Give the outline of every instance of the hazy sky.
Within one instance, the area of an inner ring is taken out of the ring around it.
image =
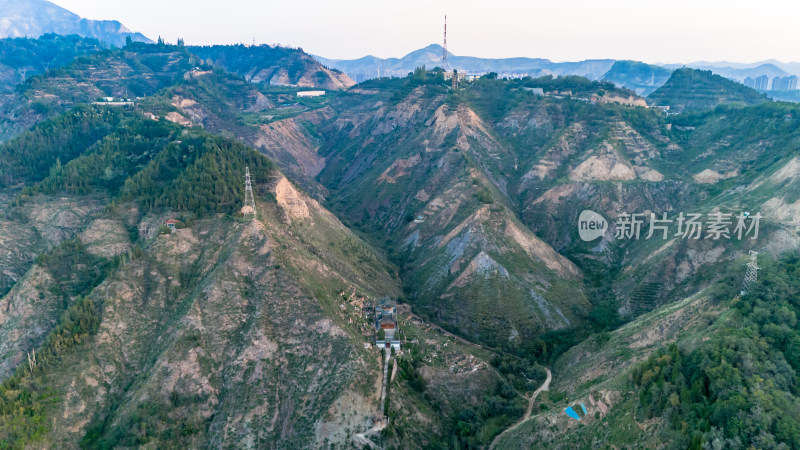
[[[487,57],[542,57],[560,61],[594,58],[634,59],[649,62],[689,62],[700,60],[750,62],[773,58],[785,61],[800,60],[800,28],[797,24],[800,16],[800,3],[796,0],[727,0],[558,0],[536,1],[500,0],[398,0],[280,1],[226,0],[53,0],[59,5],[89,19],[115,19],[153,39],[161,35],[170,43],[182,36],[188,44],[252,42],[298,46],[308,52],[331,58],[355,58],[370,54],[381,57],[398,57],[432,43],[441,43],[443,15],[448,15],[448,48],[453,54]]]

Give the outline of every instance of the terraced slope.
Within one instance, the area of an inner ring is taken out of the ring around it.
[[[216,46],[196,46],[190,47],[190,51],[206,61],[210,61],[215,65],[257,84],[280,85],[304,87],[313,87],[337,90],[348,88],[355,84],[349,77],[340,71],[325,67],[301,50],[269,45],[251,46],[240,45],[232,46],[214,45]]]

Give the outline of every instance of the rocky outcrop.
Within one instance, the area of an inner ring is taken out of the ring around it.
[[[692,177],[696,182],[704,184],[713,184],[718,182],[718,181],[734,177],[739,174],[738,169],[724,173],[720,173],[711,169],[706,169],[692,176]]]
[[[283,176],[278,182],[275,188],[275,193],[277,202],[285,212],[289,220],[307,218],[310,216],[309,209],[306,203],[289,181]]]
[[[633,168],[619,156],[615,149],[607,142],[602,144],[595,155],[590,156],[571,171],[569,176],[571,181],[606,181],[615,180],[620,181],[636,179],[636,174]]]

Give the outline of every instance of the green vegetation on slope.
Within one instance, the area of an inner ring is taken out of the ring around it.
[[[678,112],[692,110],[712,109],[720,104],[751,105],[764,102],[770,100],[765,95],[743,85],[707,71],[686,68],[682,68],[674,71],[666,83],[648,96],[648,104],[663,106],[670,106],[672,112]]]
[[[68,64],[28,78],[24,83],[17,85],[14,94],[8,94],[0,104],[0,141],[16,136],[43,119],[57,116],[80,104],[93,102],[105,97],[133,99],[150,96],[182,79],[186,71],[201,62],[184,47],[159,44],[146,44],[137,42],[120,50],[107,50],[92,54],[77,56]]]
[[[88,297],[82,297],[64,313],[58,326],[50,332],[44,343],[35,353],[36,365],[24,364],[18,367],[15,375],[0,384],[0,448],[23,448],[28,444],[40,441],[51,428],[47,417],[48,409],[60,399],[43,376],[50,366],[57,365],[64,356],[72,352],[74,348],[96,333],[100,324],[101,306]]]
[[[0,91],[8,88],[21,81],[16,69],[24,69],[26,78],[53,69],[66,65],[78,56],[95,53],[103,50],[102,44],[97,40],[89,38],[83,38],[76,35],[64,36],[53,34],[45,34],[36,39],[28,38],[12,38],[0,39]],[[7,75],[4,69],[9,69]]]
[[[50,288],[51,292],[60,296],[66,309],[67,303],[70,299],[86,295],[105,278],[107,272],[110,268],[110,260],[88,253],[84,244],[77,239],[62,242],[60,246],[48,252],[37,257],[36,263],[49,271],[55,282]]]
[[[395,368],[397,375],[390,385],[392,394],[388,413],[390,424],[381,434],[382,442],[389,448],[477,448],[489,444],[494,437],[523,414],[526,400],[504,377],[483,363],[492,353],[441,334],[424,323],[403,320],[401,327],[404,349],[402,354],[397,354]]]
[[[718,448],[772,448],[784,443],[789,448],[800,448],[800,402],[797,397],[800,386],[800,332],[797,327],[797,316],[800,312],[800,258],[794,254],[779,261],[765,261],[757,283],[746,296],[732,301],[736,316],[733,322],[693,350],[684,351],[674,344],[656,353],[632,371],[632,383],[639,391],[639,412],[643,419],[662,417],[669,425],[662,438],[676,448],[701,449],[708,445]],[[736,278],[727,277],[714,292],[716,298],[728,299],[735,295]]]
[[[118,201],[137,201],[144,212],[164,209],[190,211],[199,216],[211,213],[233,213],[240,207],[244,188],[240,177],[246,167],[250,167],[251,173],[260,179],[268,179],[274,165],[256,152],[240,143],[212,135],[199,129],[190,131],[169,122],[149,120],[134,112],[96,107],[81,107],[63,116],[47,121],[0,147],[0,152],[8,155],[0,161],[0,172],[8,185],[23,182],[39,182],[23,189],[19,201],[24,201],[34,195],[62,193],[85,195],[97,189],[105,190]]]
[[[242,176],[246,167],[250,167],[251,174],[259,179],[266,180],[274,168],[273,164],[261,155],[240,143],[202,133],[183,135],[181,141],[168,144],[147,166],[126,181],[121,190],[121,201],[134,200],[146,211],[167,209],[189,211],[200,216],[210,213],[234,213],[241,208],[244,191]]]
[[[108,134],[119,125],[124,113],[120,110],[80,107],[68,113],[38,124],[35,128],[6,143],[0,144],[0,186],[7,187],[25,183],[39,182],[46,177],[51,167],[67,163],[84,152],[97,141]]]
[[[210,64],[223,68],[229,72],[259,83],[269,83],[274,81],[279,84],[292,85],[298,84],[301,79],[315,86],[337,88],[332,80],[330,73],[339,74],[340,72],[334,69],[325,69],[315,60],[300,49],[269,45],[249,46],[241,45],[233,45],[193,46],[189,48],[191,52]]]

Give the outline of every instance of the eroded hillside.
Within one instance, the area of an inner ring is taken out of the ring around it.
[[[381,417],[379,352],[363,345],[373,339],[374,329],[363,313],[369,299],[400,297],[400,283],[393,265],[277,170],[264,156],[238,143],[133,112],[83,108],[66,117],[45,122],[2,147],[7,163],[28,158],[31,152],[53,153],[49,174],[41,179],[21,168],[7,218],[10,243],[29,233],[28,245],[10,248],[2,270],[14,275],[0,303],[0,441],[3,445],[86,446],[263,446],[287,448],[353,445],[356,433],[366,431]],[[452,341],[452,337],[409,315],[401,324],[413,356],[399,358],[393,404],[413,404],[412,426],[390,440],[445,439],[454,425],[449,417],[506,383],[487,362],[492,353]],[[244,189],[240,174],[249,166],[257,196],[257,218],[244,218],[238,213]],[[412,373],[423,373],[431,383],[445,383],[452,392],[444,401],[438,388],[421,398],[422,384],[407,385]],[[79,119],[95,133],[75,133],[69,121]],[[180,218],[174,231],[162,224],[167,218]],[[454,369],[463,373],[458,380],[445,380]],[[115,129],[105,127],[113,117]],[[502,399],[513,407],[515,399]]]
[[[772,212],[781,200],[738,195],[739,190],[752,182],[754,174],[780,169],[795,149],[789,129],[794,122],[784,105],[768,104],[747,109],[720,111],[693,118],[694,125],[683,124],[687,118],[668,120],[660,111],[616,104],[626,93],[605,91],[605,85],[548,79],[516,82],[482,79],[453,94],[431,80],[421,82],[413,77],[404,81],[368,82],[329,102],[334,114],[316,128],[324,142],[319,151],[327,160],[317,179],[331,191],[332,207],[355,226],[384,241],[403,269],[407,295],[417,308],[457,329],[459,317],[483,317],[508,311],[516,318],[528,316],[526,328],[536,334],[580,321],[592,307],[578,299],[588,294],[595,306],[611,301],[622,316],[634,316],[676,297],[673,291],[703,279],[716,264],[726,264],[760,244],[748,240],[732,242],[679,239],[615,239],[612,233],[588,245],[577,238],[577,217],[584,208],[598,211],[612,222],[619,213],[662,214],[728,212],[734,215],[763,208]],[[770,241],[777,253],[797,247],[792,222],[769,213],[763,224],[763,244]],[[757,134],[744,140],[732,138],[742,130],[729,121],[755,114],[787,128],[773,137]],[[471,337],[518,333],[517,326],[497,317],[493,320],[470,320],[472,328],[459,330]],[[543,266],[560,280],[567,280],[568,290],[545,295],[550,283],[537,266]],[[503,309],[482,312],[467,292],[481,298],[499,298]],[[543,97],[526,89],[537,85],[546,90]],[[566,256],[571,270],[564,270],[562,254]],[[706,149],[717,146],[727,150],[711,152]],[[609,292],[608,278],[617,280]]]

